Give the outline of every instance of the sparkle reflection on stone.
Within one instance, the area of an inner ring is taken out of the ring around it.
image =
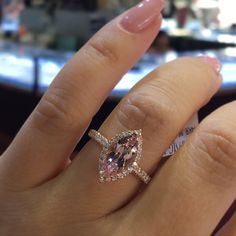
[[[109,150],[108,155],[104,163],[104,172],[107,177],[110,177],[115,176],[122,172],[125,169],[127,169],[132,166],[133,162],[134,163],[138,153],[138,145],[139,145],[138,141],[138,137],[136,133],[132,134],[130,134],[124,137],[123,137],[117,142],[110,146]]]

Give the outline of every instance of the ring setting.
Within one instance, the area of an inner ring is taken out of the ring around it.
[[[132,173],[139,177],[147,185],[151,179],[146,172],[139,167],[138,163],[141,157],[143,140],[141,130],[127,131],[121,133],[117,135],[110,140],[101,135],[98,131],[94,130],[90,130],[88,136],[104,147],[103,148],[99,158],[99,182],[108,182],[115,181],[119,179],[122,179]]]

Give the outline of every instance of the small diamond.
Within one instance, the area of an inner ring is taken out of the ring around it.
[[[105,180],[103,177],[102,177],[100,177],[99,180],[101,183],[106,181]]]
[[[106,179],[107,182],[111,182],[112,179],[109,177],[107,178]]]

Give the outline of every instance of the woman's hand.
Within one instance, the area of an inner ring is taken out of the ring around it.
[[[142,129],[144,142],[141,165],[145,171],[153,175],[152,181],[144,189],[139,180],[132,175],[118,181],[109,183],[99,183],[97,167],[101,147],[93,141],[89,142],[71,163],[69,158],[75,146],[84,133],[94,115],[117,82],[136,62],[147,49],[158,32],[161,22],[160,12],[163,6],[162,0],[146,0],[139,5],[115,19],[94,36],[73,58],[59,74],[53,83],[6,152],[0,157],[0,236],[43,236],[54,235],[58,236],[95,235],[99,236],[114,235],[138,236],[175,235],[210,235],[235,199],[236,193],[236,103],[229,104],[219,109],[204,120],[182,148],[157,172],[155,168],[165,151],[187,122],[219,89],[221,82],[219,71],[220,64],[216,59],[206,58],[183,58],[164,65],[155,70],[134,87],[105,121],[99,131],[108,139],[123,131]],[[236,231],[235,216],[219,235],[233,235]]]

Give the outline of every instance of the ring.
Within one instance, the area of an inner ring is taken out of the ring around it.
[[[129,131],[123,132],[117,135],[110,140],[101,135],[98,131],[94,130],[90,130],[88,135],[91,138],[102,146],[103,148],[99,158],[99,178],[100,182],[109,182],[124,178],[125,177],[132,173],[139,177],[147,185],[151,179],[149,175],[143,170],[139,167],[138,163],[141,157],[142,149],[142,135],[141,130]]]

